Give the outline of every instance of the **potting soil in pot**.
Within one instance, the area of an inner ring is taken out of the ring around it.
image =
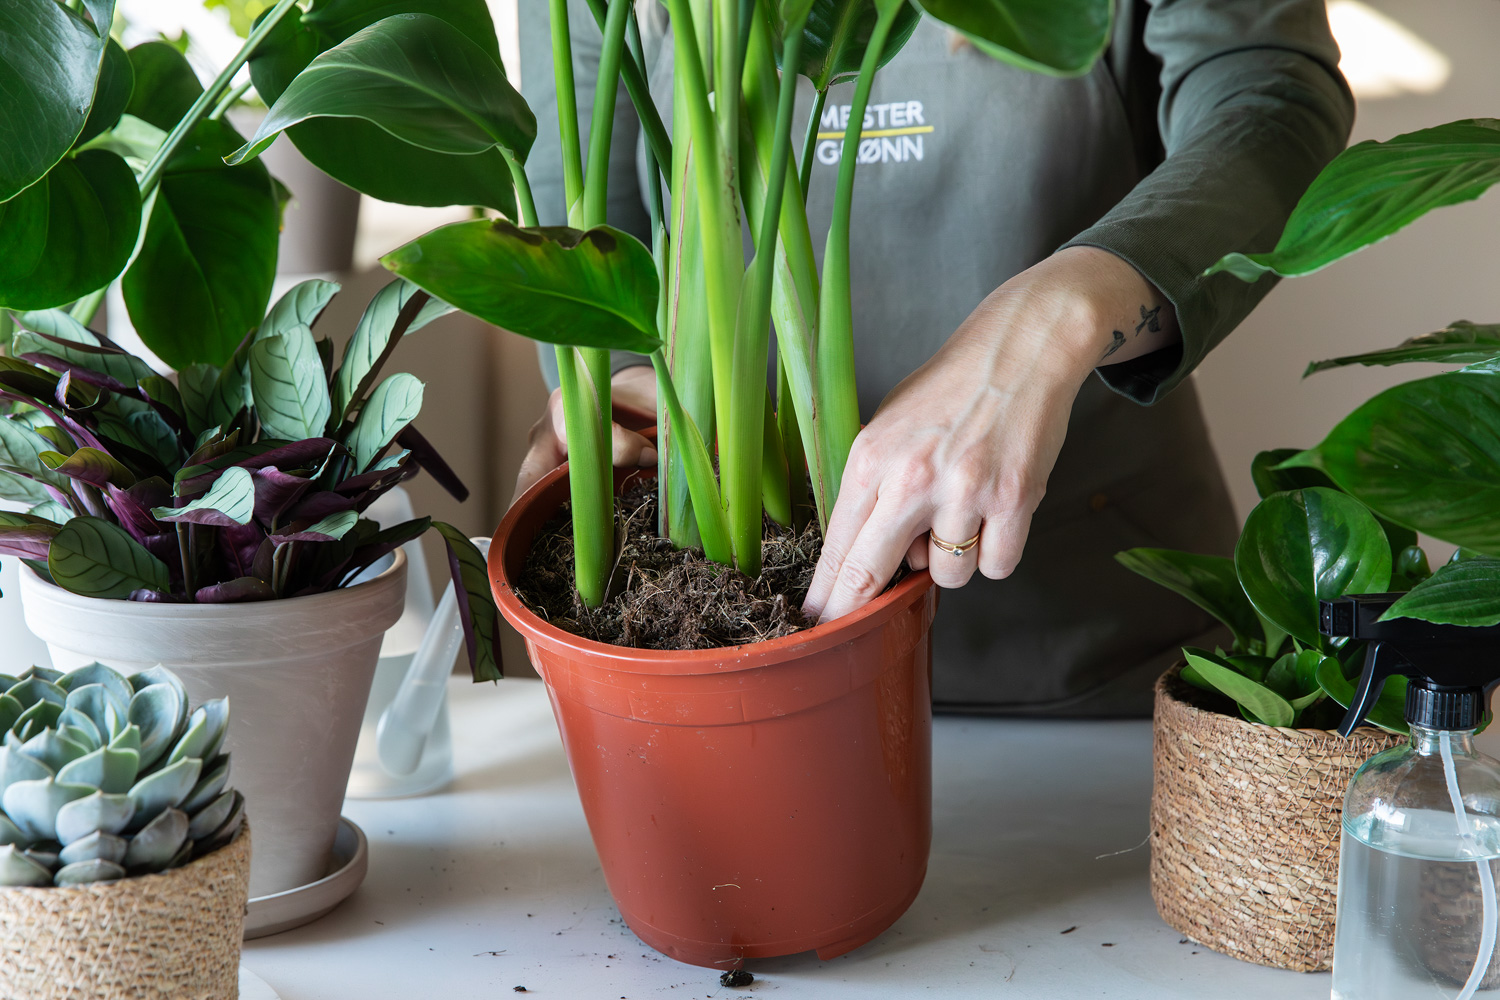
[[[531,610],[558,628],[604,643],[637,648],[671,650],[715,648],[784,637],[817,624],[803,616],[801,606],[811,582],[823,539],[815,521],[799,534],[766,518],[763,545],[763,573],[754,580],[731,568],[709,561],[700,550],[681,550],[657,534],[658,508],[655,480],[641,480],[620,496],[617,509],[623,543],[610,585],[609,598],[599,609],[587,609],[577,598],[573,580],[573,545],[570,504],[564,504],[558,516],[548,523],[532,546],[516,592]]]

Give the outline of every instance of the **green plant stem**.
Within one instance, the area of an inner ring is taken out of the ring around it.
[[[605,599],[613,551],[614,530],[613,501],[614,494],[609,439],[600,434],[601,422],[607,426],[608,414],[601,415],[598,408],[599,395],[588,367],[581,364],[578,349],[559,346],[556,351],[569,453],[569,479],[573,526],[575,586],[586,607],[598,607]]]
[[[549,0],[553,66],[559,126],[565,197],[570,225],[574,223],[574,211],[580,211],[583,188],[583,177],[575,82],[571,58],[571,45],[567,5],[567,0]]]
[[[827,97],[827,89],[816,91],[806,129],[800,163],[799,181],[804,202],[808,195],[818,133]]]
[[[718,124],[721,150],[726,167],[732,170],[736,161],[739,136],[738,121],[739,106],[740,60],[738,5],[730,0],[720,0],[713,5],[714,19],[714,54],[712,67],[714,100],[713,111]]]
[[[227,93],[208,116],[208,120],[218,120],[253,86],[252,81],[247,80]]]
[[[763,417],[761,475],[761,502],[766,514],[779,524],[790,527],[792,523],[792,508],[787,457],[783,446],[778,421],[769,387],[765,387],[766,398],[762,410]]]
[[[854,364],[850,262],[850,230],[853,190],[863,121],[873,79],[890,29],[902,5],[890,4],[881,9],[862,61],[842,146],[832,217],[825,247],[815,367],[815,406],[822,422],[818,460],[821,474],[831,488],[825,509],[820,503],[820,514],[826,518],[836,503],[837,494],[852,443],[860,428]]]
[[[778,348],[777,357],[778,385],[776,413],[778,435],[782,445],[787,471],[787,488],[793,529],[800,533],[808,521],[809,508],[806,501],[808,490],[806,460],[802,438],[782,351]]]
[[[518,212],[523,227],[535,227],[539,224],[533,194],[523,165],[507,151],[501,148],[501,153],[510,171],[516,192]]]
[[[728,522],[714,477],[712,464],[705,442],[696,427],[683,410],[662,350],[652,352],[651,359],[657,377],[659,398],[663,401],[675,429],[673,441],[684,470],[705,554],[710,560],[732,566],[733,555]]]
[[[195,575],[190,552],[189,532],[190,524],[179,522],[176,526],[176,531],[181,565],[186,593],[191,596],[196,593]],[[279,549],[274,556],[280,557]]]
[[[606,223],[608,181],[613,123],[626,29],[631,0],[617,0],[609,5],[605,27],[592,113],[584,188],[584,227],[589,228]]]
[[[166,165],[180,144],[217,102],[229,87],[233,77],[254,52],[261,42],[276,26],[284,16],[296,6],[296,0],[281,0],[263,17],[234,57],[195,101],[169,133],[161,145],[146,165],[138,181],[139,188],[143,196],[155,188]]]
[[[663,172],[672,161],[670,137],[651,96],[644,72],[644,57],[640,42],[638,26],[633,8],[630,13],[630,42],[632,58],[625,60],[621,68],[621,74],[627,93],[636,109],[646,141]],[[591,11],[602,33],[607,23],[607,10],[604,0],[588,0]]]

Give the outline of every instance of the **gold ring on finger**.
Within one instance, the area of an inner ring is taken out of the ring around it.
[[[960,543],[951,542],[937,537],[934,532],[929,531],[930,542],[937,548],[958,557],[962,556],[978,544],[980,537],[979,533]]]

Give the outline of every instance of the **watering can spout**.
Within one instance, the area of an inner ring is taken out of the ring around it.
[[[378,756],[381,766],[393,775],[404,776],[415,772],[421,761],[424,748],[441,711],[448,676],[465,637],[454,585],[450,582],[445,589],[409,668],[393,700],[380,716],[376,731]],[[488,556],[490,539],[477,537],[471,539],[483,555]]]

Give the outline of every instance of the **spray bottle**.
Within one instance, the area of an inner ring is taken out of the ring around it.
[[[1496,942],[1500,908],[1495,889],[1500,857],[1500,762],[1476,751],[1473,738],[1486,716],[1488,691],[1500,680],[1500,626],[1483,628],[1440,625],[1409,619],[1378,620],[1401,594],[1355,596],[1321,602],[1322,633],[1368,643],[1362,676],[1339,732],[1347,738],[1364,720],[1390,676],[1409,677],[1405,705],[1410,742],[1370,758],[1352,778],[1343,809],[1332,991],[1332,1000],[1465,1000],[1500,987]]]

